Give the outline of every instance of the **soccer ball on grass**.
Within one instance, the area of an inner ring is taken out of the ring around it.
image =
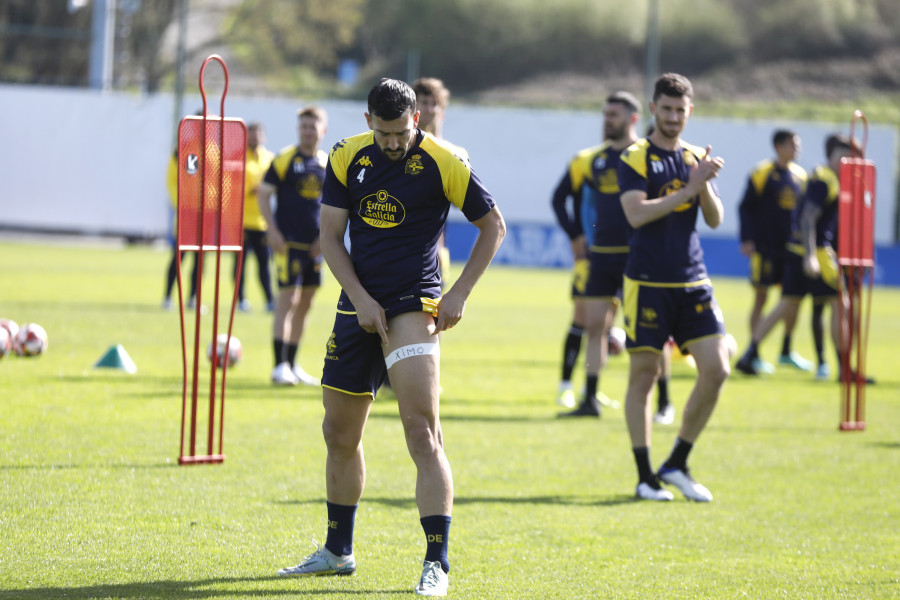
[[[216,345],[216,364],[221,368],[224,364],[224,358],[226,354],[226,345],[228,346],[227,357],[229,367],[235,365],[242,357],[242,347],[241,343],[236,337],[232,336],[230,344],[228,342],[228,336],[225,332],[217,336]],[[212,342],[207,347],[207,356],[212,361]]]
[[[27,323],[20,327],[15,337],[14,346],[16,352],[19,356],[30,357],[41,355],[48,349],[48,337],[46,331],[39,325],[35,323]]]

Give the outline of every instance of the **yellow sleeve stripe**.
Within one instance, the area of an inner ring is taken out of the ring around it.
[[[462,209],[471,175],[471,171],[468,163],[459,157],[447,146],[437,141],[431,136],[426,135],[419,147],[431,156],[435,162],[441,175],[443,191],[445,195],[452,204]]]
[[[275,158],[273,159],[272,164],[278,176],[279,180],[283,180],[291,163],[296,150],[296,146],[290,146],[281,150]]]
[[[352,137],[343,139],[333,147],[328,159],[331,163],[332,169],[341,184],[345,187],[347,186],[347,173],[353,159],[357,154],[361,148],[374,144],[374,132],[370,131]]]
[[[815,171],[815,177],[826,184],[828,192],[827,200],[829,203],[834,202],[838,198],[840,187],[838,176],[830,167],[820,166]]]
[[[639,175],[646,179],[647,175],[647,167],[646,158],[649,145],[649,141],[644,137],[631,145],[621,156],[621,160],[631,167]]]
[[[756,168],[752,173],[750,178],[755,191],[760,196],[763,192],[766,184],[775,166],[774,162],[767,159],[758,164]]]

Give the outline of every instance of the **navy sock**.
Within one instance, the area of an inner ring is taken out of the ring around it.
[[[812,331],[818,364],[825,364],[824,351],[824,328],[823,321],[824,303],[814,301],[812,317]]]
[[[783,343],[781,353],[782,356],[786,356],[790,355],[791,349],[791,335],[785,335],[783,339]]]
[[[647,483],[652,485],[655,481],[655,476],[653,472],[649,454],[649,447],[633,447],[633,452],[638,473],[639,483]]]
[[[285,347],[286,355],[286,360],[291,367],[293,367],[295,363],[296,355],[298,351],[298,344],[285,343]]]
[[[276,366],[284,361],[284,341],[275,339],[273,342],[274,357]]]
[[[584,329],[579,325],[572,323],[564,344],[564,350],[562,376],[562,381],[570,381],[580,351]]]
[[[670,403],[668,391],[668,384],[669,380],[666,378],[660,377],[657,382],[658,398],[658,412],[663,411]]]
[[[432,516],[422,517],[420,521],[426,536],[427,545],[426,549],[425,562],[429,562],[440,561],[444,573],[449,573],[450,568],[447,550],[451,517],[446,515],[434,515]]]
[[[671,454],[665,462],[663,468],[687,470],[687,458],[693,446],[693,444],[684,440],[681,437],[677,438]]]
[[[759,357],[758,350],[758,346],[759,342],[755,341],[751,341],[751,343],[748,349],[749,354],[751,359],[755,359]]]
[[[325,547],[335,555],[340,556],[352,554],[352,548],[353,534],[357,505],[348,506],[327,502],[328,526]]]
[[[599,380],[599,376],[594,375],[592,376],[587,376],[586,381],[586,391],[584,401],[586,403],[590,403],[597,395],[598,384]]]

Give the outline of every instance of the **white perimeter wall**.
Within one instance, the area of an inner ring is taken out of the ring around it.
[[[168,158],[173,149],[173,98],[169,95],[143,96],[68,89],[0,85],[0,132],[4,141],[0,150],[0,224],[4,226],[144,236],[165,236],[169,226],[165,177]],[[444,136],[469,150],[476,171],[495,195],[509,223],[553,223],[549,197],[575,151],[599,142],[603,119],[595,112],[515,109],[452,105],[448,112]],[[849,131],[849,124],[839,127],[808,122],[756,121],[692,118],[683,137],[696,145],[712,144],[714,153],[723,156],[727,163],[717,182],[726,208],[726,220],[713,236],[737,236],[737,206],[743,193],[748,171],[760,160],[771,155],[771,134],[776,127],[790,127],[802,135],[803,151],[799,161],[808,170],[823,162],[823,139],[834,130]],[[868,156],[877,164],[876,242],[893,245],[897,182],[897,133],[894,128],[872,124],[869,131]],[[296,110],[307,102],[300,100],[227,97],[225,115],[263,123],[267,132],[267,146],[274,150],[296,142]],[[363,102],[320,101],[331,119],[324,147],[365,129]],[[183,106],[189,115],[202,106],[199,95],[187,98]],[[209,97],[209,114],[218,113],[219,97]],[[463,218],[455,211],[453,219]]]

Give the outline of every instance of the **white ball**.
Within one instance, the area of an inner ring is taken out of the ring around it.
[[[18,355],[28,357],[37,356],[45,352],[48,347],[48,337],[46,331],[39,325],[35,323],[27,323],[19,328],[18,333],[16,334],[14,346]]]
[[[5,357],[12,349],[12,339],[10,335],[8,330],[4,327],[0,327],[0,358]]]
[[[608,334],[608,355],[617,355],[621,353],[625,350],[626,340],[626,333],[622,328],[616,327],[612,327]]]
[[[222,367],[224,363],[224,358],[226,354],[226,344],[228,348],[227,354],[229,367],[235,365],[242,357],[242,347],[241,343],[236,337],[232,336],[230,344],[228,341],[228,335],[224,333],[217,335],[216,348],[217,366]],[[207,356],[212,361],[212,344],[210,343],[207,349]]]

